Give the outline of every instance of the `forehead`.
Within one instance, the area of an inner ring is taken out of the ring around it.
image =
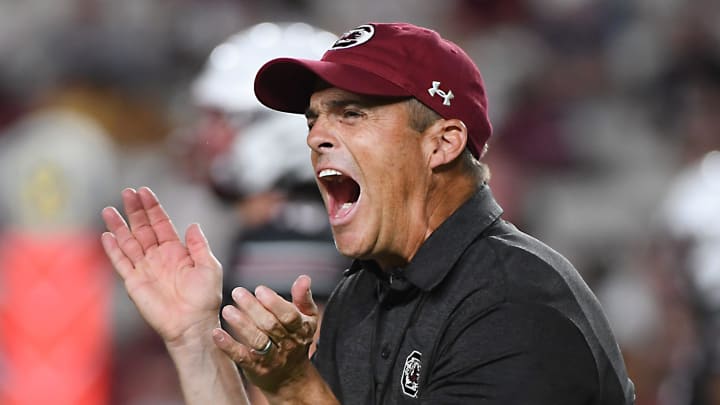
[[[359,94],[354,93],[334,87],[324,87],[313,92],[310,98],[310,107],[318,107],[328,102],[340,100],[355,100],[362,101],[365,97]]]

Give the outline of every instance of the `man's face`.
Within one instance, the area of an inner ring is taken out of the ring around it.
[[[313,93],[307,114],[309,130],[308,143],[312,150],[311,156],[318,184],[327,209],[337,248],[343,254],[351,257],[376,260],[381,266],[404,265],[427,236],[427,225],[425,203],[431,171],[428,164],[428,146],[422,134],[410,128],[408,121],[408,109],[404,102],[362,96],[335,88],[330,88]]]

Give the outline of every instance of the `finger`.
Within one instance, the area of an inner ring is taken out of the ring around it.
[[[318,308],[312,296],[311,289],[311,278],[306,275],[301,275],[296,280],[291,288],[291,295],[293,303],[298,309],[302,313],[309,316],[318,316],[319,312]]]
[[[232,298],[236,305],[238,310],[242,311],[246,317],[252,319],[252,323],[264,334],[270,337],[277,343],[286,337],[288,333],[276,316],[258,300],[259,299],[243,287],[236,287],[231,293]],[[266,343],[264,340],[262,343]]]
[[[131,232],[142,248],[145,251],[158,244],[158,240],[152,227],[145,209],[137,192],[131,188],[127,188],[122,191],[122,197],[124,209],[127,216]]]
[[[179,241],[179,236],[175,228],[166,212],[160,203],[157,197],[149,187],[141,187],[138,191],[139,200],[147,217],[154,235],[159,243],[171,241]]]
[[[250,348],[238,342],[224,330],[220,328],[215,328],[212,332],[213,339],[217,347],[221,349],[224,353],[236,363],[242,365],[250,362],[252,353]]]
[[[235,337],[239,342],[256,351],[262,351],[266,346],[270,338],[266,333],[258,328],[253,320],[244,312],[232,305],[227,305],[220,311],[223,317],[231,329]]]
[[[130,230],[126,222],[114,207],[107,207],[103,209],[101,214],[107,228],[114,236],[119,247],[124,254],[132,263],[136,263],[144,257],[144,251],[142,247]]]
[[[191,224],[186,231],[185,235],[187,247],[191,257],[196,266],[207,267],[219,267],[220,265],[219,261],[213,255],[208,242],[199,225],[197,224]]]
[[[122,278],[125,279],[129,273],[134,267],[132,263],[123,252],[120,248],[114,235],[109,232],[104,232],[101,236],[102,245],[113,266]]]
[[[302,315],[294,305],[281,297],[274,291],[264,286],[258,286],[255,291],[255,295],[261,304],[274,315],[274,318],[282,324],[284,331],[293,332],[300,330],[303,325]]]

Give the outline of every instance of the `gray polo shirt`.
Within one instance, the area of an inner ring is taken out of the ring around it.
[[[555,251],[501,219],[502,210],[492,197],[489,187],[484,185],[432,234],[405,268],[383,272],[372,262],[355,261],[336,289],[326,307],[318,349],[312,360],[343,404],[388,404],[415,403],[438,404],[629,405],[634,402],[634,388],[627,375],[622,357],[599,303],[573,266]]]

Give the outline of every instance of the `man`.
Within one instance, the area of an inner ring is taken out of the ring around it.
[[[102,212],[110,232],[103,235],[104,245],[138,308],[163,338],[177,366],[188,403],[240,403],[244,395],[234,365],[238,364],[250,380],[261,388],[271,403],[344,404],[428,403],[545,404],[633,404],[634,393],[620,353],[598,302],[572,266],[556,252],[506,223],[489,191],[487,170],[479,161],[491,132],[483,82],[477,67],[462,50],[433,31],[411,24],[372,24],[361,26],[343,35],[319,61],[284,58],[272,60],[259,69],[254,92],[265,105],[282,111],[307,114],[311,159],[339,252],[356,259],[328,303],[317,350],[311,362],[306,355],[318,320],[308,277],[300,276],[292,286],[290,303],[262,285],[253,294],[241,287],[233,290],[234,305],[221,308],[228,331],[220,329],[218,317],[221,270],[196,224],[188,228],[184,246],[150,189],[122,191],[129,227],[112,207]]]

